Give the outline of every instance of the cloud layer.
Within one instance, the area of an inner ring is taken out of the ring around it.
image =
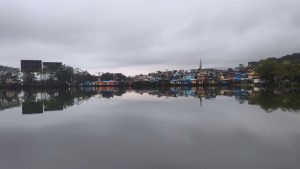
[[[199,60],[202,59],[205,67],[223,67],[234,66],[240,63],[245,64],[249,61],[262,59],[268,57],[277,57],[300,51],[300,0],[247,0],[243,1],[233,0],[224,1],[220,0],[205,1],[201,0],[125,0],[62,0],[58,1],[48,0],[0,0],[0,64],[19,67],[21,59],[41,59],[47,61],[61,61],[69,65],[88,70],[92,73],[102,71],[122,72],[126,74],[146,73],[152,71],[168,69],[186,69],[198,67]]]

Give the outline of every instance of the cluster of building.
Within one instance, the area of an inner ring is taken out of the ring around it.
[[[138,82],[159,82],[164,81],[173,85],[187,85],[208,84],[218,84],[239,83],[243,82],[250,83],[260,83],[261,81],[255,71],[255,67],[259,62],[249,62],[247,67],[241,65],[235,68],[234,69],[230,68],[226,70],[216,69],[208,68],[210,69],[203,69],[200,60],[200,65],[198,69],[192,69],[187,71],[183,70],[176,70],[168,71],[170,70],[162,71],[158,71],[154,73],[150,73],[146,75],[141,74],[133,77],[133,81]]]
[[[152,84],[159,85],[163,84],[170,85],[194,85],[217,84],[244,83],[262,83],[255,71],[255,68],[258,62],[249,62],[247,66],[240,65],[234,69],[230,68],[225,70],[220,69],[206,68],[202,68],[202,61],[200,61],[199,69],[183,70],[174,70],[158,71],[154,73],[150,73],[146,75],[140,74],[121,82],[114,80],[103,81],[98,77],[99,80],[93,81],[83,80],[79,82],[75,83],[76,79],[72,78],[70,84],[75,84],[81,86],[108,86],[129,85],[127,86],[138,84]],[[61,70],[63,66],[61,62],[44,62],[41,60],[21,60],[21,76],[18,75],[18,71],[16,71],[15,79],[10,76],[5,76],[0,74],[2,79],[6,79],[5,84],[21,84],[21,80],[23,81],[30,78],[30,73],[35,73],[36,79],[38,81],[44,81],[51,77],[55,73]],[[0,72],[7,72],[6,67],[2,68],[6,70]],[[57,81],[56,77],[53,79]],[[10,72],[14,72],[11,69]]]

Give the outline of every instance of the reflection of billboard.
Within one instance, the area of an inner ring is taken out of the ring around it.
[[[43,103],[41,102],[23,102],[22,105],[22,114],[34,114],[43,113]]]
[[[58,111],[63,110],[63,102],[54,100],[50,101],[48,101],[44,102],[44,110],[47,111]]]
[[[42,61],[40,60],[21,60],[21,71],[24,72],[41,72],[42,70]]]
[[[56,72],[60,70],[61,70],[62,66],[62,63],[60,62],[43,62],[43,71],[48,72]]]

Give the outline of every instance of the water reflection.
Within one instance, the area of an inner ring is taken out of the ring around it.
[[[74,105],[78,105],[85,101],[94,96],[98,96],[104,98],[111,98],[115,96],[120,96],[126,92],[126,90],[122,88],[99,88],[83,88],[61,89],[42,89],[20,90],[0,90],[0,110],[3,110],[16,107],[22,106],[22,114],[29,114],[42,113],[45,111],[57,111],[62,110]]]
[[[15,107],[18,107],[21,103],[21,101],[18,95],[20,92],[21,91],[13,90],[0,90],[0,110],[3,110]]]
[[[74,105],[78,105],[86,101],[90,98],[96,96],[100,98],[112,98],[115,96],[121,96],[127,92],[135,92],[141,94],[147,94],[158,97],[194,97],[199,99],[201,107],[203,99],[213,99],[219,96],[233,97],[238,102],[241,104],[258,105],[267,112],[271,112],[280,109],[283,111],[292,111],[296,112],[300,110],[300,91],[297,89],[286,89],[280,90],[276,89],[270,90],[255,88],[239,88],[217,87],[190,87],[156,88],[144,88],[140,89],[105,87],[99,87],[95,88],[80,88],[58,89],[51,89],[13,90],[0,90],[0,110],[2,110],[22,106],[22,114],[33,114],[42,113],[48,111],[60,111]]]
[[[0,168],[9,169],[42,169],[62,168],[66,169],[99,168],[127,169],[148,168],[162,169],[171,168],[196,168],[221,169],[225,168],[236,169],[266,169],[287,168],[296,169],[300,168],[300,133],[299,129],[300,117],[298,113],[283,113],[279,109],[286,111],[299,111],[298,91],[293,89],[285,90],[267,90],[247,88],[224,88],[211,87],[207,88],[172,88],[154,89],[89,88],[53,89],[46,90],[36,89],[19,91],[11,90],[1,90],[1,99],[0,126]],[[45,113],[33,115],[33,113]],[[265,112],[274,111],[270,114]]]

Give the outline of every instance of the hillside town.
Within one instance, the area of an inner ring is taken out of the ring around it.
[[[233,69],[231,68],[224,70],[209,68],[202,68],[202,61],[200,60],[199,68],[188,70],[173,70],[159,71],[145,75],[141,74],[131,77],[127,77],[121,73],[117,74],[111,74],[111,78],[107,75],[111,73],[105,73],[98,76],[94,75],[90,75],[87,71],[83,71],[79,69],[75,69],[64,65],[60,62],[43,62],[40,60],[21,60],[21,69],[5,67],[1,67],[0,71],[1,73],[1,84],[10,85],[39,85],[64,84],[78,86],[104,86],[133,85],[211,85],[220,84],[243,83],[262,83],[254,69],[258,62],[249,62],[247,66],[241,64],[237,67]],[[118,74],[120,76],[116,78]]]
[[[133,77],[133,82],[149,82],[162,84],[179,85],[199,85],[212,84],[210,85],[219,84],[243,83],[262,83],[254,69],[258,62],[249,62],[247,66],[241,64],[235,68],[229,68],[225,70],[220,69],[208,68],[202,68],[202,63],[200,60],[200,64],[198,69],[184,70],[174,70],[158,71],[154,73],[150,73],[147,75],[140,74]]]
[[[142,84],[146,82],[149,83],[161,84],[180,85],[215,85],[238,84],[259,84],[276,83],[280,84],[289,83],[300,83],[300,53],[295,53],[293,54],[284,56],[280,58],[268,58],[264,60],[248,62],[247,66],[240,64],[234,68],[221,69],[209,68],[202,68],[202,60],[200,60],[199,67],[196,69],[184,70],[173,70],[159,71],[145,75],[142,74],[132,77],[133,83],[140,83]]]

